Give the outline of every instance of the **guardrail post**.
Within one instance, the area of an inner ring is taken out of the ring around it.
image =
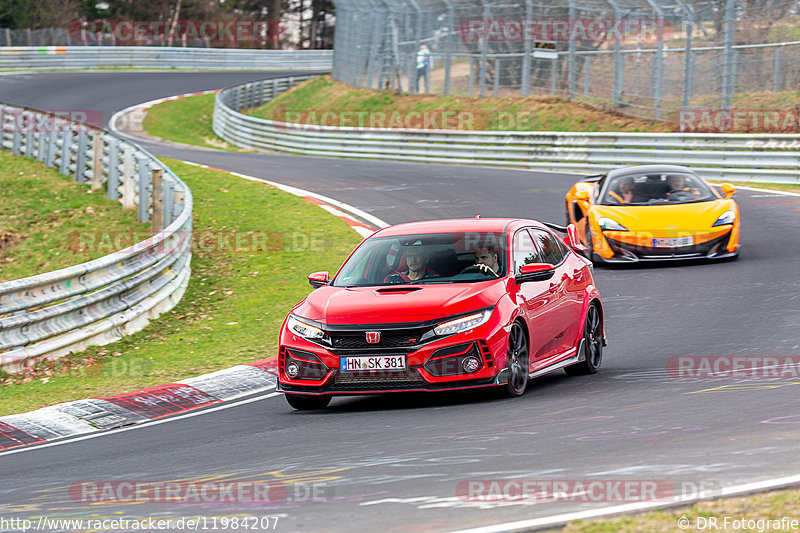
[[[62,138],[60,161],[60,168],[59,170],[62,175],[69,175],[70,171],[71,153],[72,129],[68,126]]]
[[[21,144],[22,136],[18,129],[13,130],[12,143],[12,154],[16,156],[21,154]]]
[[[292,88],[293,88],[294,84],[295,84],[294,77],[290,76],[288,79],[288,86],[287,91]]]
[[[551,60],[551,87],[550,89],[551,95],[555,95],[557,91],[557,84],[558,62],[558,56]]]
[[[58,135],[56,131],[52,131],[48,136],[47,148],[46,151],[44,164],[48,167],[53,167],[55,159],[57,146],[57,141]]]
[[[278,80],[277,79],[273,79],[272,82],[272,95],[271,99],[273,99],[277,96],[278,92],[277,83]]]
[[[25,143],[23,152],[27,157],[32,157],[33,145],[34,145],[33,138],[33,132],[29,130],[26,132],[25,139]]]
[[[163,227],[163,204],[162,200],[163,196],[163,169],[159,168],[154,168],[151,172],[152,198],[153,213],[152,218],[152,228],[154,232],[160,231]]]
[[[37,126],[37,131],[35,134],[37,144],[36,151],[36,159],[40,162],[44,163],[46,156],[46,149],[49,144],[49,132],[42,132],[38,131],[38,124]]]
[[[781,61],[782,47],[780,46],[776,46],[774,54],[774,62],[773,85],[773,91],[777,93],[780,89],[781,81]]]
[[[107,198],[114,201],[118,200],[119,195],[118,191],[119,183],[119,143],[118,139],[112,137],[109,141],[109,155],[108,159],[109,163],[108,167]]]
[[[162,182],[164,187],[163,192],[163,220],[164,218],[163,226],[166,227],[170,225],[174,218],[174,194],[175,182],[173,179],[169,178]]]
[[[138,196],[139,200],[138,209],[138,222],[148,222],[150,219],[150,210],[151,190],[149,160],[146,158],[140,158],[137,162],[139,172],[138,189]]]
[[[131,209],[135,208],[134,170],[134,159],[132,149],[126,146],[123,156],[123,170],[122,193],[122,203],[123,209]]]
[[[103,152],[104,146],[102,133],[97,131],[93,133],[92,142],[92,181],[91,190],[94,191],[98,190],[102,187],[103,179]]]
[[[86,160],[86,153],[88,141],[86,132],[82,131],[78,133],[78,141],[76,158],[75,181],[81,183],[85,182]]]

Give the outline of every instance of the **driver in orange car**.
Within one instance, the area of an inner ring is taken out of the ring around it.
[[[670,199],[673,194],[684,192],[690,193],[695,199],[700,198],[701,194],[700,190],[695,187],[691,187],[687,186],[685,177],[681,175],[669,175],[667,178],[667,182],[670,188],[666,195],[667,199]]]

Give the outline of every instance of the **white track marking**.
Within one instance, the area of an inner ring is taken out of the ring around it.
[[[118,433],[166,423],[231,408],[282,395],[277,392],[270,392],[254,397],[243,400],[226,403],[203,409],[193,411],[164,418],[115,429],[101,431],[83,436],[50,442],[39,445],[29,445],[0,452],[0,456],[10,455],[20,453],[37,450],[43,448],[76,442],[79,441],[97,438]]]

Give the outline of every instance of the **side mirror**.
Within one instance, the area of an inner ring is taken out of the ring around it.
[[[519,274],[515,277],[515,281],[519,284],[531,281],[544,281],[549,279],[555,274],[555,266],[547,263],[534,263],[521,266]]]
[[[726,197],[726,198],[730,199],[734,193],[735,193],[736,189],[732,184],[728,183],[723,183],[721,186],[721,190]]]
[[[590,198],[590,192],[587,190],[582,190],[577,192],[576,191],[575,198],[576,200],[584,202],[588,202]]]
[[[308,279],[309,283],[314,289],[319,288],[326,285],[330,282],[329,271],[322,271],[320,272],[316,272],[308,275]]]

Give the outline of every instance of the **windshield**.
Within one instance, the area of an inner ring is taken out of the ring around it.
[[[680,204],[713,200],[717,197],[706,183],[696,175],[689,173],[674,172],[672,173],[640,174],[628,174],[612,178],[606,186],[604,194],[599,203],[605,205],[639,205]]]
[[[506,236],[500,233],[464,232],[454,233],[411,235],[395,237],[379,237],[367,239],[346,262],[331,285],[340,287],[381,286],[408,284],[465,283],[484,281],[505,276],[506,268]]]

